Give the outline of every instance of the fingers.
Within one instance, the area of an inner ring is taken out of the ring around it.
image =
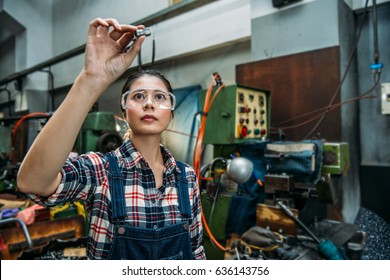
[[[97,18],[91,21],[89,26],[88,35],[92,37],[97,36],[103,38],[109,38],[116,42],[125,52],[124,57],[126,64],[130,65],[138,54],[141,48],[141,46],[145,38],[146,37],[142,36],[136,39],[129,50],[126,52],[126,48],[131,42],[134,38],[134,34],[137,29],[141,29],[146,28],[142,25],[137,26],[121,24],[115,19],[111,18],[104,19],[100,18]]]
[[[99,34],[103,35],[108,33],[109,27],[113,27],[113,29],[110,33],[110,37],[114,39],[114,40],[118,40],[124,33],[129,32],[134,32],[138,27],[130,25],[121,25],[116,19],[112,18],[103,19],[101,18],[96,18],[90,22],[88,33],[90,35],[94,35]]]
[[[112,18],[107,18],[109,19],[105,19],[105,20],[109,25],[114,27],[115,29],[120,31],[121,29],[122,31],[122,28],[118,21],[116,19]]]
[[[126,48],[135,38],[134,34],[137,29],[145,29],[144,25],[133,26],[131,25],[121,25],[121,31],[113,30],[110,32],[110,36],[112,39],[117,41],[122,48]]]
[[[144,28],[143,24],[137,26],[120,24],[116,19],[112,18],[103,19],[97,18],[90,22],[90,27],[88,33],[89,35],[93,35],[108,36],[113,40],[117,42],[124,50],[134,38],[134,32],[138,29]],[[112,27],[111,31],[108,30]]]
[[[126,35],[128,37],[130,34],[132,38],[134,33],[138,28],[136,26],[128,25],[120,25],[121,30],[118,30],[114,29],[110,32],[110,36],[113,40],[117,41],[122,38],[121,37]],[[131,37],[130,41],[132,39]]]
[[[127,65],[131,65],[131,64],[140,51],[141,47],[142,44],[145,38],[146,37],[142,36],[137,39],[127,53],[124,54],[124,57]]]
[[[144,29],[145,27],[144,25],[132,26],[126,25],[128,26],[122,25],[122,29],[128,28],[126,29],[129,29],[130,27],[131,32],[129,33],[125,33],[118,41],[119,44],[124,48],[128,47],[129,44],[135,39],[136,39],[134,36],[134,32],[138,29]]]
[[[121,27],[117,20],[116,19],[108,18],[109,19],[104,19],[104,22],[108,25],[102,25],[97,28],[97,35],[106,36],[109,30],[109,27],[113,27],[117,32],[121,32]]]
[[[99,26],[104,26],[109,27],[109,24],[107,22],[100,18],[96,18],[90,22],[88,31],[88,35],[96,35],[97,31]]]
[[[134,38],[134,34],[132,33],[126,33],[117,41],[124,50],[130,43]]]

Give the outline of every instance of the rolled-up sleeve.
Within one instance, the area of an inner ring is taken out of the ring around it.
[[[50,207],[59,204],[66,202],[80,200],[88,200],[88,198],[92,196],[96,189],[107,176],[106,170],[104,166],[106,161],[103,155],[99,153],[91,152],[71,159],[67,159],[61,171],[62,179],[56,191],[48,197],[44,197],[30,194],[27,194],[28,197],[38,204]]]

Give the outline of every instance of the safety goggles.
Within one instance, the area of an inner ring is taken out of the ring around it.
[[[122,96],[121,105],[122,109],[126,109],[139,108],[144,106],[147,102],[151,102],[157,108],[167,110],[174,110],[176,101],[175,97],[172,93],[154,89],[143,88],[145,89],[138,89],[131,92],[127,90]]]

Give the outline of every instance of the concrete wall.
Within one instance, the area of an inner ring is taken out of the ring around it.
[[[381,100],[379,96],[375,100],[360,101],[360,136],[362,140],[361,145],[361,151],[362,157],[360,162],[364,165],[384,165],[390,168],[390,150],[387,148],[388,144],[388,137],[385,136],[390,134],[390,115],[381,115]],[[359,86],[361,93],[373,87],[373,78],[370,66],[373,61],[374,45],[373,41],[374,35],[373,14],[371,11],[367,16],[358,47],[359,67]],[[390,22],[390,2],[382,5],[378,11],[378,35],[379,44],[380,62],[385,64],[382,71],[380,83],[378,88],[377,95],[381,94],[380,84],[383,82],[390,82],[390,72],[389,68],[390,54],[389,48],[390,44],[390,34],[389,30]],[[363,16],[359,14],[359,20]]]
[[[390,34],[389,30],[390,22],[390,1],[378,7],[378,31],[380,62],[384,64],[377,90],[373,92],[369,95],[378,95],[375,99],[362,100],[359,105],[360,109],[359,119],[360,131],[361,170],[360,175],[361,183],[362,205],[367,208],[373,211],[390,223],[390,215],[389,206],[390,190],[389,186],[390,178],[390,154],[388,141],[390,133],[390,115],[381,115],[381,83],[390,82],[390,67],[389,69],[390,55],[389,49],[390,43]],[[374,33],[373,14],[371,11],[367,16],[358,47],[358,64],[359,74],[358,85],[361,93],[365,92],[373,87],[373,75],[370,66],[373,62],[374,42],[373,44]],[[362,19],[362,14],[359,14],[358,19]]]
[[[24,27],[25,31],[15,35],[16,52],[18,53],[15,63],[15,70],[19,71],[37,64],[51,58],[53,54],[52,49],[52,37],[53,33],[52,24],[52,0],[33,1],[25,0],[14,1],[10,0],[3,0],[3,9],[13,17],[18,22]]]
[[[338,10],[337,1],[311,0],[306,0],[278,9],[272,7],[272,1],[261,1],[251,0],[252,18],[252,60],[254,61],[297,53],[339,45],[338,30]]]

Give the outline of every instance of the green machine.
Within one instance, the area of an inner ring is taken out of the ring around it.
[[[323,149],[323,158],[322,173],[329,173],[335,175],[339,175],[346,174],[350,166],[349,144],[345,142],[325,142]]]
[[[0,125],[0,153],[1,155],[5,154],[9,154],[11,145],[11,133],[12,129],[11,128]]]
[[[11,133],[12,129],[11,128],[0,125],[0,193],[10,191],[14,191],[16,186],[16,175],[18,170],[18,166],[11,165],[9,160],[9,156],[11,148]]]
[[[121,145],[123,141],[122,138],[116,130],[116,124],[115,115],[110,112],[93,112],[88,114],[80,130],[76,145],[77,149],[80,154],[85,153],[91,151],[95,151],[105,153],[115,149]]]
[[[237,84],[224,87],[215,99],[208,113],[205,127],[203,143],[213,145],[213,157],[214,159],[209,168],[211,177],[216,176],[215,172],[224,172],[222,168],[218,171],[219,168],[213,164],[217,159],[227,159],[239,149],[240,145],[252,140],[261,141],[269,139],[270,135],[270,91],[259,89]],[[222,246],[226,246],[227,239],[226,230],[228,215],[232,197],[235,192],[231,187],[232,181],[222,179],[226,173],[217,179],[206,182],[201,195],[203,212],[211,231],[214,236]],[[208,259],[224,259],[224,252],[216,248],[216,247],[205,232],[204,241],[204,245]],[[202,90],[200,97],[200,107],[204,107],[207,90]],[[217,88],[213,88],[211,99],[215,93]]]
[[[236,84],[224,87],[215,100],[208,114],[203,142],[206,144],[228,144],[241,143],[248,140],[262,140],[269,139],[270,131],[270,93],[269,91]],[[203,108],[207,90],[201,91],[201,108]],[[212,94],[216,93],[214,88]]]

